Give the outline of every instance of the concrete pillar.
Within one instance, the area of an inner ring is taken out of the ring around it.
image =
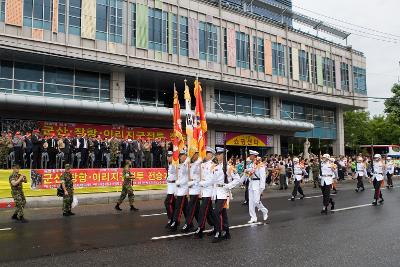
[[[278,96],[272,96],[270,99],[271,117],[273,119],[280,119],[280,100]]]
[[[281,144],[280,135],[278,134],[274,134],[273,137],[273,153],[276,154],[281,155]]]
[[[214,85],[210,83],[208,83],[203,86],[202,85],[203,93],[203,103],[206,112],[213,112],[215,111],[214,96]]]
[[[336,131],[337,137],[333,144],[333,154],[337,156],[346,154],[345,153],[344,134],[344,125],[343,112],[343,108],[340,106],[338,106],[336,110],[336,117],[337,133]]]
[[[125,103],[125,73],[123,72],[112,72],[111,75],[110,94],[111,102],[116,103]]]
[[[207,136],[207,146],[209,146],[213,148],[215,147],[216,143],[216,134],[214,129],[208,129]]]

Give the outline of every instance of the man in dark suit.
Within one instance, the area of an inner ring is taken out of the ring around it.
[[[33,163],[32,169],[37,169],[39,168],[40,158],[40,154],[41,150],[42,142],[39,136],[39,130],[35,129],[33,132],[31,140],[32,142]]]
[[[94,164],[96,168],[100,168],[101,167],[102,151],[102,144],[101,137],[99,134],[96,139],[94,141],[94,150],[95,160],[95,164]]]
[[[65,146],[64,149],[64,158],[65,164],[70,164],[71,162],[71,152],[72,144],[70,136],[70,134],[68,134],[64,137],[63,141]]]
[[[129,144],[127,140],[123,140],[121,143],[121,153],[123,156],[123,162],[127,162],[125,161],[129,159]]]
[[[88,139],[85,133],[81,139],[80,137],[79,143],[80,141],[80,145],[79,149],[81,153],[81,160],[82,160],[81,164],[81,168],[87,168],[88,158],[88,152],[89,144]]]
[[[55,134],[52,134],[51,138],[47,140],[48,144],[49,164],[48,168],[53,169],[56,167],[56,156],[58,151],[58,147],[57,143],[58,141],[56,138]]]
[[[30,156],[32,152],[33,144],[32,146],[31,134],[29,133],[28,132],[25,136],[25,140],[26,148],[25,146],[26,160],[26,165],[25,167],[29,169],[33,166],[29,165],[31,164]]]

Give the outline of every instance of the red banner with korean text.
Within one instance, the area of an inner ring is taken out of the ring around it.
[[[74,186],[75,188],[86,187],[117,186],[122,186],[123,181],[122,176],[122,168],[106,168],[104,169],[71,169],[71,174],[72,172]],[[57,188],[60,184],[60,177],[64,171],[63,169],[35,169],[30,171],[31,179],[31,189],[46,189]],[[132,168],[131,171],[135,178],[133,181],[133,185],[161,185],[166,184],[167,171],[163,168]]]
[[[99,135],[103,138],[109,138],[113,137],[121,139],[153,139],[157,138],[169,140],[172,140],[173,134],[173,129],[152,128],[134,127],[130,127],[122,125],[103,125],[93,124],[71,123],[40,121],[39,124],[41,132],[44,136],[51,136],[54,134],[58,136],[70,134],[72,136],[83,135],[85,134],[89,137],[96,137]]]

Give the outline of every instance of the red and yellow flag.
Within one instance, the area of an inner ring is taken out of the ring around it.
[[[194,83],[194,95],[196,99],[196,107],[195,111],[196,121],[195,125],[194,136],[197,140],[199,155],[201,158],[205,158],[206,153],[207,135],[207,125],[203,104],[201,92],[202,92],[202,88],[197,78]]]
[[[180,111],[180,105],[175,85],[174,86],[174,92],[173,113],[173,127],[174,131],[173,146],[173,164],[174,166],[178,166],[179,162],[179,156],[180,150],[182,150],[184,146],[184,141],[182,131],[182,123]]]

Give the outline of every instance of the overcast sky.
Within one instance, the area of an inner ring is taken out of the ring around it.
[[[352,34],[348,40],[348,44],[353,46],[354,49],[364,52],[367,62],[367,84],[368,96],[383,97],[387,97],[391,96],[390,90],[393,84],[398,81],[400,73],[400,21],[399,17],[400,5],[400,0],[293,0],[294,10],[309,16],[330,22],[334,24],[341,25],[343,30],[373,37],[373,38],[382,39],[382,33],[374,32],[351,25],[346,24],[324,17],[311,13],[305,9],[344,21],[383,32],[392,34],[397,36],[384,36],[396,39],[390,41],[398,43],[384,42],[363,37]],[[384,105],[382,101],[375,103],[370,101],[368,109],[372,115],[382,114],[384,109]],[[354,29],[368,33],[355,32]]]

